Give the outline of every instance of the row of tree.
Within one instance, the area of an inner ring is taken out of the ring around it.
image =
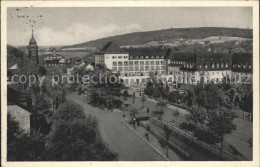
[[[79,161],[102,161],[117,160],[119,154],[112,152],[102,139],[98,129],[98,124],[97,120],[89,115],[85,116],[82,106],[71,101],[67,101],[61,105],[58,109],[52,116],[52,127],[50,132],[46,136],[38,131],[32,131],[29,133],[24,133],[19,127],[18,123],[14,121],[10,115],[8,115],[8,151],[8,155],[7,157],[9,161]]]

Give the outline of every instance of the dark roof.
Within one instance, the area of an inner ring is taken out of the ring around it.
[[[247,62],[252,64],[253,60],[253,54],[251,53],[234,53],[232,56],[232,62],[236,63],[237,62],[243,62],[241,63]]]
[[[231,54],[227,53],[216,53],[208,52],[204,52],[202,53],[196,53],[196,61],[199,62],[212,62],[227,61],[231,61]]]
[[[194,53],[188,52],[175,52],[173,50],[169,56],[170,59],[176,60],[179,61],[177,60],[184,61],[185,61],[189,59],[194,56]]]
[[[119,53],[123,52],[123,49],[120,48],[119,45],[112,41],[108,42],[100,51],[100,52],[107,53]]]
[[[166,59],[169,57],[171,50],[172,49],[155,48],[140,48],[138,49],[130,49],[128,50],[130,58],[130,59],[163,59],[161,58]],[[147,57],[148,55],[148,58]]]
[[[31,100],[26,94],[22,94],[13,89],[8,86],[7,89],[7,105],[15,105],[19,106],[24,109],[30,112],[31,112],[31,105],[30,107]]]

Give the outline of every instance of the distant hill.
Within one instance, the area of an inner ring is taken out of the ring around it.
[[[213,27],[202,27],[200,28],[176,28],[160,30],[143,32],[138,32],[120,35],[103,38],[78,44],[62,47],[65,48],[73,48],[92,47],[96,47],[100,48],[108,42],[110,41],[114,41],[121,46],[124,45],[140,45],[153,41],[173,41],[179,39],[201,39],[213,36],[225,36],[232,37],[249,38],[253,39],[253,34],[252,29],[229,28]]]

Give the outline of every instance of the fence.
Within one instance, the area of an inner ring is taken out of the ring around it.
[[[233,156],[233,155],[226,152],[222,151],[222,154],[218,147],[207,144],[201,141],[200,141],[191,135],[185,132],[184,132],[178,128],[174,125],[164,120],[162,120],[160,121],[154,118],[150,118],[150,121],[156,125],[162,128],[166,125],[169,129],[170,128],[176,133],[186,139],[190,141],[188,142],[195,144],[201,148],[208,151],[209,152],[213,154],[221,159],[226,160],[248,160],[244,157],[239,157]]]

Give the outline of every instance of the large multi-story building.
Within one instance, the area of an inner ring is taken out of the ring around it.
[[[172,73],[175,82],[186,84],[194,85],[198,83],[207,83],[211,81],[216,82],[220,82],[224,79],[231,78],[237,78],[242,76],[250,78],[252,77],[252,53],[232,53],[228,52],[224,53],[202,52],[192,53],[184,53],[172,52],[170,57],[171,59],[169,66],[170,75]]]
[[[111,69],[114,73],[118,73],[121,79],[123,79],[126,85],[137,85],[146,83],[147,79],[149,78],[151,74],[166,74],[168,69],[168,57],[170,53],[170,49],[155,48],[153,49],[132,49],[126,50],[122,49],[117,45],[113,42],[109,42],[99,52],[95,54],[95,64],[98,65],[98,64],[105,65],[109,69]]]
[[[235,78],[243,76],[248,77],[252,77],[252,53],[236,53],[226,52],[216,53],[210,49],[206,52],[195,52],[191,53],[179,52],[175,52],[170,49],[156,48],[131,49],[125,50],[121,48],[113,42],[109,42],[99,52],[95,54],[95,65],[101,64],[104,65],[109,69],[118,74],[123,79],[125,84],[130,85],[136,85],[145,84],[147,80],[151,75],[151,74],[160,75],[169,82],[169,81],[181,84],[194,85],[201,83],[208,83],[212,81],[216,83],[220,82],[228,77]]]

